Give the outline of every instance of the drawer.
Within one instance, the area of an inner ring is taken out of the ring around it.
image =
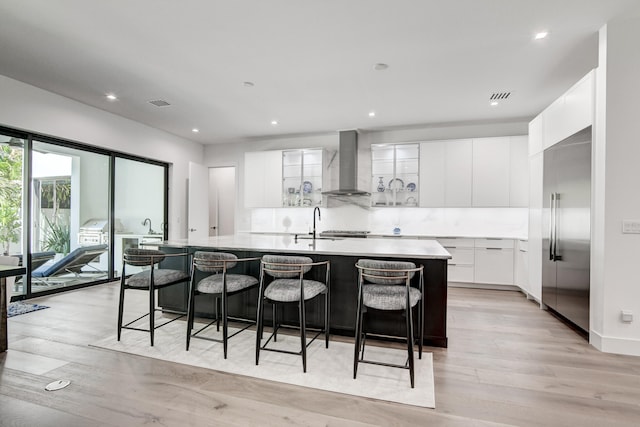
[[[518,240],[517,243],[518,250],[524,252],[528,252],[528,241],[526,240]]]
[[[514,240],[510,239],[493,239],[487,238],[489,239],[475,239],[475,248],[497,248],[514,249]]]
[[[474,264],[474,249],[470,248],[446,247],[444,248],[451,254],[452,258],[447,262],[450,264]]]
[[[474,282],[474,265],[454,265],[450,264],[447,271],[448,281],[457,282]]]
[[[474,278],[476,283],[497,284],[513,285],[514,281],[514,253],[513,249],[495,248],[475,248],[475,261]]]
[[[448,237],[450,238],[436,238],[439,243],[448,250],[448,248],[459,248],[463,247],[468,248],[474,248],[474,239],[462,238],[454,238]]]

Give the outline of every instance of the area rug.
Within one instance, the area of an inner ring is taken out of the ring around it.
[[[13,302],[8,305],[7,317],[11,317],[35,311],[44,309],[49,308],[48,306],[19,302]]]
[[[307,372],[303,374],[301,356],[265,351],[261,352],[259,365],[255,366],[255,331],[249,330],[242,332],[229,340],[228,359],[223,359],[222,344],[198,339],[192,339],[189,351],[185,351],[186,326],[184,321],[175,321],[155,331],[154,347],[150,347],[148,333],[123,329],[120,343],[116,338],[115,334],[92,344],[93,346],[168,361],[300,386],[429,408],[435,408],[433,365],[432,353],[424,351],[422,359],[415,358],[415,388],[411,389],[408,370],[368,364],[359,364],[357,379],[353,380],[353,344],[331,341],[327,350],[321,336],[309,346],[307,352]],[[405,364],[406,352],[401,349],[382,348],[367,344],[365,357],[390,363]],[[299,337],[279,334],[277,344],[276,348],[299,351]],[[206,331],[212,330],[211,337],[220,337],[213,327]],[[269,336],[265,329],[265,339]]]

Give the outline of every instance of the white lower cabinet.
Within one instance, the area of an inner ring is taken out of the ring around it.
[[[475,239],[446,237],[448,238],[437,238],[438,242],[453,256],[448,263],[448,282],[473,283],[484,285],[506,285],[511,286],[516,285],[523,287],[520,283],[515,281],[515,271],[522,273],[525,266],[517,266],[517,262],[526,257],[526,254],[520,257],[514,256],[516,242],[512,239]]]
[[[475,255],[474,281],[478,283],[508,285],[513,285],[514,269],[514,264],[513,249],[497,248],[475,248]]]
[[[529,270],[528,266],[529,262],[528,253],[528,242],[523,240],[517,240],[517,249],[515,253],[515,279],[514,277],[515,284],[528,294],[530,294],[529,279]]]
[[[450,253],[452,257],[448,263],[448,281],[457,282],[469,283],[474,281],[474,239],[456,238],[438,238],[438,242]]]

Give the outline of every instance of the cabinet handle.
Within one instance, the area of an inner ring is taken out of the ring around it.
[[[501,248],[484,248],[487,250],[496,250],[500,251],[503,249]]]

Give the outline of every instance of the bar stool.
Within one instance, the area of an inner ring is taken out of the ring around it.
[[[419,359],[422,357],[422,342],[424,315],[423,305],[421,303],[423,292],[423,265],[416,267],[415,263],[400,261],[389,261],[365,259],[359,259],[356,264],[358,271],[358,293],[353,376],[356,380],[358,363],[366,363],[399,368],[409,369],[411,386],[414,389],[414,346],[412,308],[418,305],[419,329],[418,339],[419,345]],[[364,359],[364,352],[367,335],[374,336],[377,335],[363,332],[364,315],[369,309],[385,311],[396,311],[404,315],[406,326],[406,337],[408,357],[407,361],[404,365],[394,364]],[[419,281],[418,288],[412,287],[410,283],[416,272],[419,272]]]
[[[298,355],[302,355],[303,372],[306,372],[306,349],[323,331],[325,335],[325,347],[328,348],[329,342],[330,261],[313,262],[310,257],[297,256],[263,255],[261,263],[260,286],[257,316],[256,357],[256,366],[259,362],[260,350],[272,351]],[[277,333],[279,328],[289,328],[290,326],[279,324],[277,320],[276,305],[289,303],[298,303],[298,309],[301,350],[297,352],[267,347],[271,339],[277,342]],[[307,328],[305,302],[310,300],[320,295],[324,295],[325,302],[324,313],[324,329]],[[273,332],[263,345],[261,345],[264,325],[264,302],[271,303],[273,308]],[[325,283],[304,278],[304,275],[310,271],[312,267],[325,265]],[[307,342],[306,335],[307,329],[317,332],[311,340]],[[266,275],[275,278],[267,286],[266,282]]]
[[[179,316],[159,325],[155,326],[155,311],[162,311],[155,307],[155,290],[183,283],[189,283],[190,275],[187,271],[163,268],[159,268],[159,263],[167,258],[186,257],[188,266],[189,253],[168,254],[158,250],[133,248],[129,248],[124,251],[119,300],[117,340],[120,341],[122,329],[127,329],[148,332],[150,333],[150,345],[154,346],[154,330],[185,316],[187,312],[181,312]],[[149,291],[149,312],[124,325],[123,324],[123,314],[125,290],[136,290]],[[146,268],[144,270],[132,275],[127,280],[125,270],[127,265]],[[149,315],[149,329],[129,326]]]
[[[235,254],[219,252],[196,251],[193,258],[193,263],[188,304],[188,322],[186,342],[186,350],[189,350],[190,341],[191,337],[217,342],[223,342],[224,359],[227,358],[228,339],[240,333],[256,323],[252,320],[233,318],[228,317],[228,297],[247,291],[258,284],[258,280],[254,277],[249,275],[228,273],[228,270],[232,270],[239,263],[260,260],[260,257],[239,259]],[[195,310],[195,296],[202,294],[214,295],[216,319],[193,333]],[[222,339],[200,336],[207,328],[215,323],[218,332],[220,328],[220,317],[217,309],[221,300],[221,305],[223,330]],[[228,336],[228,319],[247,323],[244,327]],[[197,272],[211,273],[196,283],[196,276]]]

